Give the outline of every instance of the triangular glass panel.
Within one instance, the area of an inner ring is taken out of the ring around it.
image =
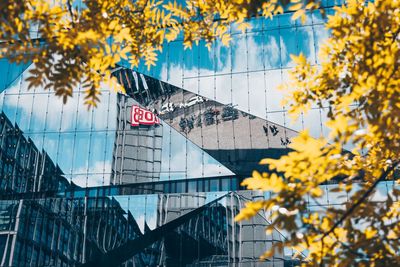
[[[258,163],[262,158],[271,157],[275,158],[288,152],[287,146],[291,143],[291,139],[299,133],[291,129],[239,110],[235,105],[229,104],[225,105],[209,98],[196,94],[129,69],[120,68],[113,73],[125,88],[128,95],[143,106],[157,113],[161,119],[187,139],[210,155],[237,175],[249,175],[251,171],[258,167]],[[179,169],[171,171],[171,167],[168,168],[169,173],[184,171]],[[179,140],[178,144],[183,144]]]
[[[10,61],[6,58],[0,58],[0,92],[1,92],[8,88],[31,64],[31,62],[18,64],[9,62]]]
[[[231,171],[196,145],[194,143],[165,122],[163,122],[163,137],[161,169],[160,180],[171,180],[187,178],[197,178],[219,176],[234,175]]]

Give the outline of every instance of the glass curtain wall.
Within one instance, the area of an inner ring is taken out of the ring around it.
[[[117,94],[103,86],[99,107],[89,110],[83,105],[84,93],[78,86],[66,105],[52,93],[39,88],[28,90],[25,80],[29,67],[10,64],[6,59],[0,59],[0,256],[1,266],[74,266],[107,256],[109,252],[132,244],[139,252],[118,263],[128,266],[204,266],[214,264],[225,266],[239,263],[243,266],[285,266],[296,263],[291,260],[294,251],[288,251],[260,263],[258,257],[275,242],[281,242],[286,236],[277,229],[270,235],[265,235],[264,228],[268,224],[269,214],[261,212],[250,221],[234,223],[234,218],[246,201],[271,197],[267,194],[241,190],[240,182],[256,165],[257,161],[266,155],[258,151],[268,151],[269,155],[279,156],[299,130],[309,128],[314,138],[325,134],[326,108],[315,107],[296,122],[290,122],[285,108],[279,105],[283,95],[276,87],[287,79],[287,73],[294,65],[289,55],[302,53],[314,64],[320,64],[317,56],[320,45],[328,35],[323,25],[324,19],[317,11],[308,15],[305,25],[291,19],[291,14],[283,14],[270,19],[251,19],[252,29],[243,34],[232,25],[233,42],[229,48],[217,41],[209,52],[201,42],[190,50],[184,50],[181,40],[166,44],[156,66],[149,71],[143,67],[131,71],[126,64],[116,75],[127,89],[127,95]],[[329,192],[335,185],[324,185],[325,194],[319,199],[308,199],[309,210],[317,210],[333,205],[343,205],[354,191],[344,194]],[[132,106],[137,106],[161,119],[159,124],[132,126]],[[384,201],[394,185],[388,182],[379,184],[373,200]],[[336,1],[323,1],[328,15],[333,12],[332,6],[342,2]],[[154,237],[154,231],[166,225],[170,230]],[[151,245],[141,245],[139,241],[152,239]],[[248,166],[240,170],[234,166]]]

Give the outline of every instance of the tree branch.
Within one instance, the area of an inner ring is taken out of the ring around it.
[[[324,244],[324,240],[322,237],[321,242],[321,258],[319,266],[322,267],[324,266],[323,261],[324,263],[324,248],[325,242]]]
[[[369,260],[370,258],[367,254],[367,256],[359,252],[358,252],[353,249],[348,245],[341,241],[340,240],[336,233],[334,232],[332,233],[335,235],[336,239],[336,241],[346,248],[347,250],[348,248],[348,251],[354,255],[359,257],[365,259]],[[331,250],[334,245],[333,243],[332,246],[330,248]]]
[[[71,17],[71,22],[73,27],[75,27],[74,17],[72,9],[72,5],[70,1],[71,0],[67,0],[66,2],[68,11]]]
[[[399,163],[398,161],[394,163],[385,171],[382,174],[373,184],[362,196],[362,197],[357,200],[355,204],[348,209],[344,214],[330,229],[330,230],[323,235],[322,238],[323,239],[334,231],[340,224],[344,222],[344,221],[361,203],[365,201],[365,200],[372,192],[375,189],[379,182],[385,180],[388,175],[396,168]]]

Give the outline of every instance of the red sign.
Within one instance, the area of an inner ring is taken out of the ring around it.
[[[131,125],[133,126],[146,125],[155,125],[155,124],[159,125],[160,121],[156,115],[149,111],[138,106],[134,105],[133,104],[131,111]]]

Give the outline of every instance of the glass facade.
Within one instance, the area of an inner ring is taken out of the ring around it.
[[[2,78],[5,90],[0,96],[0,107],[12,124],[16,124],[35,144],[39,150],[44,149],[54,163],[60,167],[68,181],[84,187],[136,182],[159,181],[234,175],[246,176],[256,167],[258,160],[266,156],[276,157],[284,153],[291,138],[300,130],[308,127],[316,138],[324,132],[325,109],[316,107],[308,114],[303,116],[296,122],[290,122],[285,109],[279,104],[283,93],[276,87],[287,78],[287,72],[293,65],[288,54],[303,52],[313,63],[318,64],[316,54],[320,44],[328,34],[324,29],[322,16],[317,11],[310,15],[304,25],[290,19],[290,14],[283,14],[272,19],[256,18],[249,21],[253,28],[244,34],[232,27],[233,42],[230,47],[224,47],[217,41],[210,51],[201,43],[189,50],[183,50],[182,39],[166,44],[156,66],[149,71],[141,66],[133,71],[126,68],[118,69],[113,73],[127,89],[128,95],[117,95],[104,86],[99,107],[88,112],[83,105],[84,95],[80,88],[75,88],[73,97],[63,106],[61,100],[41,88],[27,91],[27,84],[24,80],[28,74],[25,66],[15,66],[2,59]],[[158,111],[163,126],[152,129],[129,127],[130,108],[135,102],[149,109]],[[331,7],[340,2],[326,1],[327,13],[333,12]]]
[[[0,58],[0,266],[153,266],[292,266],[297,263],[290,258],[295,251],[287,251],[261,262],[258,257],[275,242],[281,242],[286,236],[277,229],[267,236],[264,230],[270,214],[260,213],[251,220],[235,223],[234,218],[246,201],[269,197],[269,195],[244,190],[239,183],[255,169],[262,169],[256,164],[264,157],[277,157],[288,152],[287,146],[300,130],[309,128],[314,138],[325,134],[326,107],[315,107],[296,122],[289,121],[285,107],[281,107],[282,92],[278,90],[278,85],[287,79],[287,73],[294,65],[289,55],[303,53],[314,65],[319,63],[317,55],[320,45],[328,35],[323,25],[325,19],[316,11],[308,15],[305,25],[291,19],[291,14],[283,14],[270,19],[256,18],[249,20],[253,28],[243,34],[232,25],[233,42],[229,48],[217,41],[209,51],[201,42],[190,50],[184,50],[182,40],[166,43],[156,66],[149,71],[141,66],[133,70],[123,62],[112,73],[126,89],[126,94],[117,94],[105,86],[101,92],[101,102],[97,108],[88,111],[84,104],[84,93],[79,86],[65,106],[53,93],[40,88],[28,90],[26,80],[30,66],[16,66]],[[321,205],[342,205],[349,197],[328,191],[337,185],[325,185],[325,195],[317,201],[309,199],[309,209],[322,209]],[[393,184],[383,182],[374,196],[377,200],[385,199]],[[329,15],[341,1],[322,1]],[[156,115],[160,123],[148,124]],[[140,125],[132,125],[136,118]]]

